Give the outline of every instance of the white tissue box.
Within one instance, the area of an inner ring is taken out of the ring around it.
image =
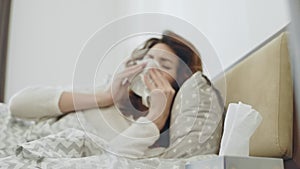
[[[278,158],[274,158],[254,157],[244,157],[224,156],[219,156],[210,159],[206,159],[204,160],[191,162],[184,167],[187,169],[284,169],[283,160]]]

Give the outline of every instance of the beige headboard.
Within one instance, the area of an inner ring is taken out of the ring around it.
[[[287,43],[287,37],[286,33],[282,33],[247,57],[231,68],[225,73],[225,92],[223,92],[226,97],[226,107],[229,103],[241,101],[246,104],[250,105],[262,115],[263,121],[252,137],[250,143],[250,155],[254,156],[281,157],[290,158],[292,154],[293,103],[293,94],[292,81]],[[219,78],[215,83],[216,87],[220,86],[224,80]]]

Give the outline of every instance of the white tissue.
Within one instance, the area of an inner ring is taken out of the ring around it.
[[[158,62],[156,60],[152,59],[145,59],[140,62],[138,62],[139,64],[142,63],[147,63],[147,64],[143,71],[139,74],[135,76],[131,82],[131,83],[130,87],[133,92],[139,96],[143,97],[142,98],[142,104],[146,106],[147,107],[149,107],[149,101],[148,97],[150,96],[150,92],[145,83],[143,78],[147,72],[150,68],[159,68],[160,66]]]
[[[243,156],[249,156],[249,142],[251,137],[256,129],[260,124],[262,120],[261,115],[249,105],[244,104],[240,102],[238,104],[234,103],[230,103],[227,111],[224,126],[224,130],[222,138],[221,143],[219,154],[220,155]]]

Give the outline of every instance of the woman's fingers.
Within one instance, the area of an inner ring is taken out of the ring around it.
[[[159,80],[163,78],[162,76],[157,73],[155,69],[149,69],[149,72],[148,70],[145,80],[144,78],[145,82],[145,83],[150,90],[151,92],[154,89],[162,89],[163,85],[162,87],[162,82]]]
[[[149,71],[149,75],[156,87],[157,85],[157,88],[163,88],[164,86],[162,81],[165,80],[165,79],[160,72],[156,69],[150,69]]]
[[[140,64],[125,68],[122,72],[120,72],[114,77],[115,81],[114,83],[119,85],[127,87],[130,83],[130,82],[134,76],[143,71],[144,68],[146,64],[144,63],[142,64]]]
[[[150,91],[153,91],[153,89],[159,89],[164,93],[167,98],[173,98],[173,97],[175,93],[175,91],[168,80],[167,79],[163,77],[162,73],[158,70],[154,70],[154,72],[150,73],[150,74],[153,79],[153,84],[151,85],[150,83]]]
[[[141,63],[143,64],[135,65],[131,67],[126,68],[123,72],[120,73],[121,78],[128,78],[130,80],[136,75],[141,72],[142,72],[142,71],[146,65],[146,63]]]
[[[156,88],[156,86],[153,81],[150,77],[149,73],[144,76],[144,80],[145,84],[150,91],[151,91]]]
[[[123,70],[120,72],[119,71],[119,75],[126,75],[131,72],[134,71],[135,71],[142,68],[144,66],[140,64],[132,66],[131,67],[127,67]]]
[[[165,78],[159,78],[159,80],[158,78],[159,82],[162,87],[167,89],[168,88],[172,88],[172,87],[169,81]],[[155,73],[157,77],[162,77],[163,76],[161,71],[160,70],[156,70]]]
[[[149,74],[149,77],[152,81],[156,87],[157,88],[165,89],[169,88],[173,88],[172,87],[169,82],[164,76],[163,78],[163,74],[159,71],[161,70],[153,69],[151,69],[148,74]]]

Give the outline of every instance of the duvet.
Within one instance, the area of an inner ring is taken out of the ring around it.
[[[167,159],[156,157],[140,159],[134,159],[126,158],[110,152],[105,141],[93,134],[85,131],[82,127],[86,122],[83,120],[75,120],[84,118],[77,117],[81,115],[74,113],[59,119],[55,118],[41,119],[37,121],[29,121],[15,118],[11,116],[5,104],[0,104],[0,168],[8,168],[12,169],[23,168],[53,168],[57,169],[61,168],[65,169],[70,168],[74,169],[79,168],[101,168],[105,169],[109,168],[132,169],[152,169],[163,168],[184,169],[186,163],[197,160],[200,160],[214,157],[217,155],[210,155],[196,156],[184,159]]]

